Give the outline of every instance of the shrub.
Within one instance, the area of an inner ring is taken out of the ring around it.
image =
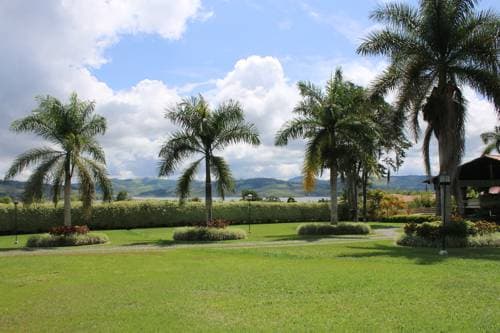
[[[287,199],[287,203],[293,203],[297,202],[295,198],[294,197],[290,197]]]
[[[415,233],[416,235],[425,239],[434,240],[439,239],[441,236],[442,232],[441,223],[439,222],[425,222],[417,226]]]
[[[54,227],[49,230],[49,234],[54,235],[67,235],[65,236],[72,234],[86,234],[89,232],[89,228],[85,225],[81,226],[76,225],[74,226],[60,226]]]
[[[297,233],[300,235],[344,235],[365,234],[369,234],[371,230],[370,226],[364,223],[359,223],[341,222],[336,225],[325,223],[312,223],[302,224],[297,227]]]
[[[397,215],[386,217],[381,219],[382,222],[399,223],[418,223],[439,221],[439,217],[432,215],[414,214],[410,214],[412,215]]]
[[[417,229],[418,225],[416,223],[413,222],[405,224],[404,229],[404,233],[408,235],[411,235],[415,233]]]
[[[126,191],[121,191],[117,194],[116,199],[116,201],[125,201],[129,199],[128,192]]]
[[[12,203],[12,199],[8,196],[4,196],[0,197],[0,203],[3,204],[8,204]]]
[[[478,221],[474,223],[474,228],[476,229],[476,233],[480,235],[483,235],[495,233],[499,228],[495,223],[484,221]]]
[[[490,234],[486,235],[480,235],[464,237],[446,237],[446,243],[448,248],[475,247],[500,247],[500,236],[497,234]],[[430,247],[437,248],[441,247],[441,240],[436,239],[434,240],[423,238],[419,236],[415,235],[410,235],[404,234],[397,242],[398,245],[414,247]]]
[[[242,239],[246,238],[246,232],[240,229],[226,229],[206,227],[184,227],[182,228],[178,228],[174,230],[173,239],[177,241],[216,241],[231,240]]]
[[[199,225],[199,226],[204,227],[206,226],[210,228],[225,228],[231,224],[231,221],[223,219],[214,219],[207,224],[209,225],[205,225],[205,223]]]
[[[26,246],[29,247],[50,247],[73,246],[90,245],[97,244],[101,244],[105,243],[109,241],[107,235],[103,234],[92,233],[82,234],[73,233],[68,235],[58,235],[46,234],[31,236],[28,240]]]

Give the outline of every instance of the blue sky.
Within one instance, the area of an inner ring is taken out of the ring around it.
[[[29,7],[19,1],[0,2],[0,33],[3,43],[3,53],[0,62],[0,111],[4,120],[0,125],[0,141],[13,143],[0,150],[0,172],[3,173],[16,155],[40,143],[38,139],[28,135],[15,135],[8,131],[8,123],[26,114],[35,107],[34,95],[50,94],[64,100],[74,90],[83,98],[97,101],[96,111],[108,119],[108,132],[100,139],[107,155],[109,171],[115,178],[156,177],[159,147],[176,128],[163,117],[165,108],[192,94],[203,93],[213,105],[232,97],[242,103],[248,120],[256,124],[264,142],[258,149],[238,144],[221,153],[230,163],[237,178],[262,177],[289,178],[300,174],[303,151],[302,142],[295,142],[287,148],[273,147],[273,136],[282,124],[292,117],[291,111],[300,98],[295,85],[298,80],[309,80],[321,85],[338,66],[342,66],[346,77],[358,84],[367,85],[387,65],[384,58],[360,57],[354,52],[361,38],[377,27],[369,18],[369,12],[380,2],[376,0],[339,1],[299,0],[163,0],[48,0],[41,2],[31,2]],[[481,150],[480,133],[493,128],[498,121],[491,104],[472,91],[465,89],[471,115],[467,127],[466,160],[477,156]],[[408,153],[408,158],[398,174],[424,174],[419,142]],[[498,1],[480,1],[480,8],[500,9]]]

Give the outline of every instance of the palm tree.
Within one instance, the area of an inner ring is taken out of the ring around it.
[[[496,126],[494,131],[490,132],[486,132],[481,134],[481,140],[482,138],[484,144],[487,145],[484,150],[483,154],[491,154],[495,149],[499,154],[500,152],[500,126]]]
[[[27,181],[24,192],[24,202],[29,204],[42,199],[44,183],[50,182],[52,190],[52,200],[56,206],[59,200],[61,190],[64,185],[64,225],[71,226],[71,185],[73,176],[77,177],[80,184],[79,188],[84,210],[88,218],[90,212],[91,204],[95,197],[96,183],[100,186],[103,193],[103,200],[110,200],[112,193],[111,183],[107,176],[104,151],[95,138],[97,134],[104,135],[106,128],[106,120],[101,116],[94,114],[95,102],[78,100],[77,93],[70,95],[69,103],[64,105],[57,99],[51,96],[37,97],[38,107],[29,115],[12,123],[11,128],[14,132],[31,132],[50,142],[52,145],[29,150],[16,158],[6,175],[5,179],[11,179],[29,167],[34,167],[34,171]]]
[[[363,89],[349,82],[344,81],[341,70],[337,69],[334,76],[327,82],[325,91],[309,82],[298,82],[298,88],[303,99],[293,110],[298,116],[285,124],[275,136],[275,144],[279,146],[286,146],[290,139],[297,139],[302,138],[307,141],[303,168],[303,175],[304,189],[311,192],[315,185],[316,176],[322,173],[324,169],[330,169],[330,220],[333,224],[338,223],[337,184],[342,158],[350,155],[354,150],[358,149],[361,142],[373,133],[373,128],[369,122],[357,114],[356,109],[362,107],[364,100]]]
[[[244,122],[244,116],[242,108],[238,102],[230,100],[219,105],[213,112],[204,98],[201,96],[188,98],[167,110],[166,118],[183,128],[172,134],[162,147],[159,154],[161,161],[159,171],[159,176],[167,176],[173,173],[180,162],[196,154],[200,153],[201,157],[190,164],[178,181],[177,190],[181,204],[189,196],[191,183],[195,176],[201,162],[205,160],[205,187],[206,219],[207,225],[212,219],[212,191],[211,174],[217,178],[217,191],[223,199],[226,192],[234,191],[234,183],[229,166],[221,156],[216,156],[215,153],[222,150],[229,145],[241,142],[251,144],[255,146],[261,144],[255,125]]]
[[[451,175],[453,192],[457,200],[461,199],[455,178],[457,169],[464,152],[464,131],[467,111],[466,102],[462,94],[463,87],[468,85],[494,103],[496,109],[500,114],[500,88],[498,47],[500,26],[499,15],[492,11],[476,11],[476,0],[420,0],[418,8],[402,3],[389,3],[382,5],[372,12],[371,18],[387,27],[369,35],[358,48],[358,53],[365,55],[382,55],[390,57],[390,64],[374,82],[372,89],[373,95],[382,95],[392,90],[397,90],[396,108],[408,116],[416,141],[419,135],[419,114],[427,123],[423,144],[424,159],[427,173],[431,175],[429,149],[431,137],[435,136],[438,142],[440,173]]]

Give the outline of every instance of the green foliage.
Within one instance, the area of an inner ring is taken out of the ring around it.
[[[125,229],[147,227],[199,225],[205,221],[205,203],[189,202],[181,206],[172,201],[128,201],[97,204],[92,210],[92,214],[89,221],[84,220],[81,204],[72,208],[72,212],[74,224],[87,224],[92,230],[107,229]],[[327,204],[317,203],[285,203],[251,202],[250,207],[250,223],[264,223],[306,221],[329,221],[329,209]],[[47,204],[18,208],[18,231],[24,233],[47,232],[52,227],[62,225],[63,208]],[[248,202],[240,201],[236,202],[214,202],[214,218],[221,218],[232,221],[236,224],[247,223],[249,218],[248,211]],[[14,217],[14,208],[10,206],[0,206],[0,234],[13,233],[16,228]]]
[[[287,203],[293,203],[297,202],[295,198],[294,197],[290,197],[287,199]]]
[[[415,214],[411,214],[413,215],[396,215],[382,218],[381,221],[385,222],[394,223],[418,223],[438,221],[441,218],[433,215]]]
[[[265,198],[264,201],[269,202],[281,202],[281,199],[279,197],[275,196],[269,196]]]
[[[245,189],[241,191],[241,196],[242,200],[253,201],[261,201],[262,199],[255,190],[249,189]],[[248,198],[251,196],[251,199]]]
[[[427,192],[422,192],[424,193],[420,193],[415,199],[408,203],[408,208],[420,208],[424,207],[426,208],[435,207],[436,205],[436,201],[435,196],[433,193]]]
[[[0,203],[3,204],[8,204],[12,203],[12,199],[8,196],[2,196],[4,197],[0,197]]]
[[[173,239],[177,241],[214,241],[233,240],[242,239],[246,238],[246,232],[240,229],[213,228],[209,227],[182,227],[174,230]]]
[[[11,130],[18,133],[26,132],[38,135],[41,138],[51,142],[56,145],[35,148],[21,154],[14,161],[5,176],[5,180],[11,179],[27,168],[34,167],[33,172],[25,185],[23,202],[28,204],[41,201],[44,193],[44,188],[47,183],[51,185],[52,191],[52,201],[57,205],[63,187],[68,186],[67,188],[71,193],[71,181],[73,176],[78,177],[80,199],[87,214],[89,213],[92,202],[95,198],[95,191],[97,184],[103,193],[104,200],[111,200],[112,186],[106,172],[104,151],[95,138],[98,135],[103,135],[106,130],[106,121],[104,117],[94,114],[95,102],[81,101],[74,92],[70,97],[69,103],[64,105],[57,99],[51,96],[37,97],[38,106],[31,114],[12,123]],[[65,216],[66,222],[70,224],[70,216]]]
[[[237,143],[247,143],[256,146],[260,144],[259,136],[256,128],[253,124],[245,122],[243,110],[241,106],[237,101],[229,100],[220,104],[216,109],[212,110],[205,99],[200,95],[198,96],[184,99],[173,107],[167,110],[166,117],[172,122],[182,128],[170,135],[169,139],[162,145],[159,155],[161,159],[159,171],[159,176],[167,176],[173,173],[179,165],[186,159],[197,155],[197,160],[191,163],[180,177],[177,183],[177,193],[182,204],[189,197],[192,183],[202,161],[205,161],[205,174],[206,188],[205,192],[206,208],[206,220],[207,224],[212,218],[212,197],[211,176],[214,175],[216,180],[216,190],[223,199],[226,194],[234,192],[234,181],[229,166],[222,157],[213,155],[217,151],[221,151],[228,146]]]
[[[35,235],[30,237],[27,242],[26,246],[31,248],[38,247],[52,247],[73,246],[90,245],[97,244],[101,244],[105,243],[109,241],[108,237],[104,234],[92,233],[80,234],[75,233],[67,235],[55,235],[49,234]]]
[[[463,237],[447,237],[446,242],[448,248],[477,247],[500,247],[500,236],[497,232],[497,234],[477,235],[475,236]],[[414,234],[410,235],[404,234],[397,241],[398,245],[414,247],[426,247],[439,248],[442,244],[440,239],[431,239],[422,237]]]
[[[128,196],[128,192],[126,191],[121,191],[117,194],[116,199],[116,201],[125,201],[129,199]]]
[[[342,222],[337,224],[319,223],[310,223],[302,224],[297,227],[297,233],[300,235],[349,235],[360,234],[365,235],[370,233],[371,229],[368,224],[357,222],[358,223]]]

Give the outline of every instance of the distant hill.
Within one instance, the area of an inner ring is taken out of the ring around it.
[[[315,191],[306,194],[302,189],[302,177],[295,177],[288,180],[282,180],[271,178],[255,178],[236,180],[236,192],[232,196],[239,196],[242,190],[247,189],[255,190],[261,197],[270,196],[286,197],[289,196],[299,197],[308,196],[329,196],[329,182],[325,180],[317,180]],[[136,179],[112,179],[114,192],[126,191],[133,197],[176,197],[176,180],[161,179],[155,178],[138,178]],[[422,191],[426,189],[425,184],[421,183],[426,179],[426,176],[393,176],[388,184],[385,179],[373,180],[371,187],[389,191]],[[14,196],[19,197],[23,190],[24,182],[12,181],[0,181],[0,196]],[[192,187],[191,196],[204,197],[204,182],[200,181],[194,181]],[[342,183],[339,181],[339,191],[342,191]],[[78,186],[74,184],[73,188],[76,192]],[[49,193],[48,185],[45,192]]]

